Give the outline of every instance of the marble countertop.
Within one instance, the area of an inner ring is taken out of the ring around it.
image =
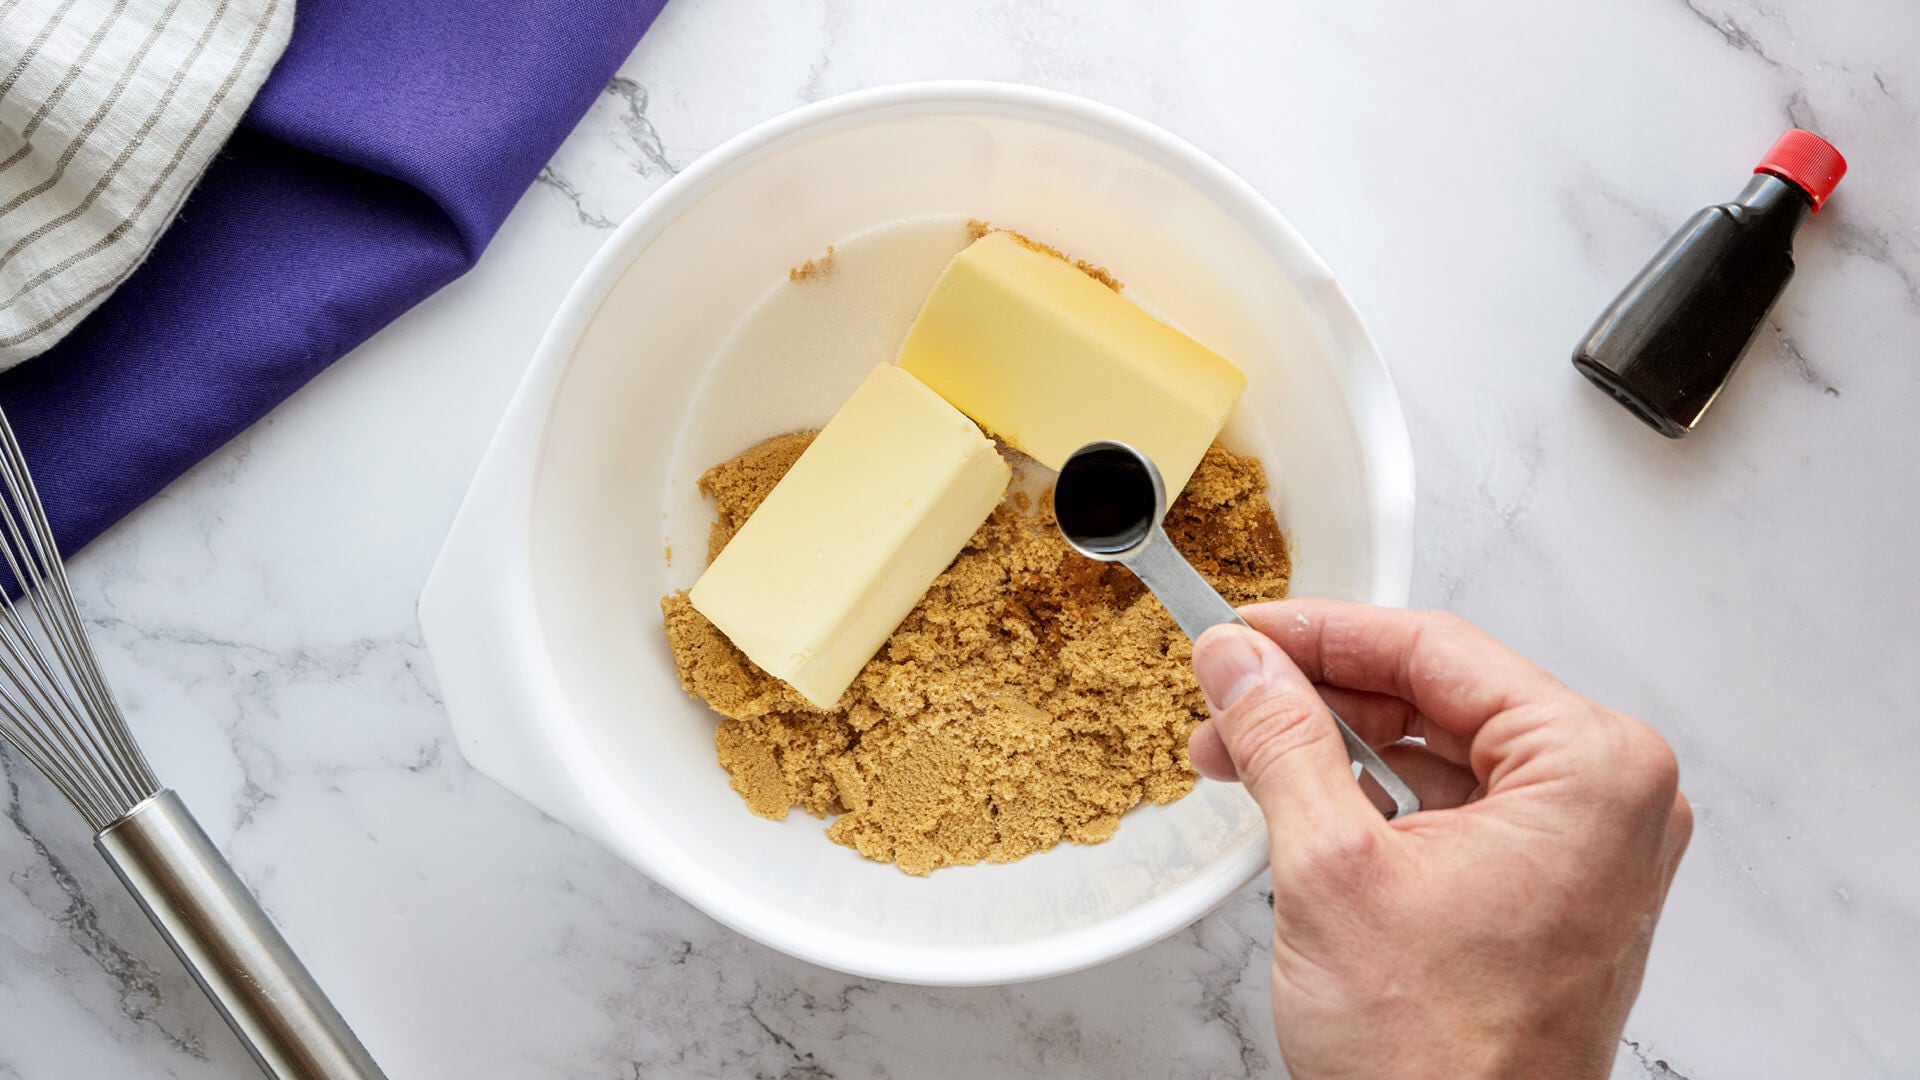
[[[1256,885],[1173,939],[1094,971],[1015,988],[944,991],[872,983],[813,968],[742,939],[470,770],[455,751],[414,619],[415,599],[466,484],[550,314],[605,232],[678,169],[738,130],[803,102],[873,84],[932,77],[990,77],[1057,87],[1138,113],[1201,145],[1266,193],[1337,271],[1378,338],[1403,394],[1420,470],[1416,602],[1463,612],[1592,695],[1654,722],[1676,745],[1700,821],[1619,1056],[1616,1077],[1920,1076],[1914,971],[1920,970],[1920,869],[1906,825],[1920,816],[1920,580],[1913,553],[1920,511],[1920,8],[1893,0],[1650,0],[1594,4],[1376,5],[969,0],[919,7],[868,0],[674,0],[470,273],[378,336],[82,554],[72,571],[106,666],[160,774],[181,791],[394,1077],[1274,1076],[1264,894]],[[15,757],[0,760],[0,1077],[251,1077],[244,1054],[97,857],[81,821]],[[1752,161],[1790,123],[1822,131],[1849,155],[1853,171],[1798,243],[1800,274],[1714,413],[1682,444],[1661,440],[1574,375],[1566,356],[1595,313],[1685,214],[1737,192]]]

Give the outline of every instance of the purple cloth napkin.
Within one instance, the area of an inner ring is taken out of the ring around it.
[[[249,425],[369,335],[471,267],[509,211],[658,13],[662,0],[300,0],[291,43],[243,122],[146,261],[109,300],[55,348],[0,376],[0,403],[18,433],[63,551],[70,554]]]

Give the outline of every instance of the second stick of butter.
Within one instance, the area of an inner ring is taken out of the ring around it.
[[[873,370],[708,568],[690,592],[691,604],[763,670],[788,683],[819,708],[830,708],[997,505],[1010,479],[1010,468],[975,424],[905,370],[890,365]]]
[[[1125,441],[1150,456],[1162,473],[1170,501],[1178,494],[1225,423],[1247,380],[1240,369],[1188,336],[1158,320],[1055,254],[1033,248],[1009,233],[995,231],[956,255],[933,289],[901,347],[898,363],[984,427],[1050,468],[1059,468],[1072,451],[1093,440]]]

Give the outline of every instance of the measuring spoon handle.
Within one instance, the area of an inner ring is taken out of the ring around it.
[[[1190,639],[1197,640],[1209,627],[1229,623],[1248,626],[1239,615],[1178,551],[1157,525],[1155,536],[1124,562],[1151,590]],[[1374,780],[1394,804],[1386,814],[1388,820],[1420,810],[1420,799],[1350,727],[1329,708],[1350,757]]]

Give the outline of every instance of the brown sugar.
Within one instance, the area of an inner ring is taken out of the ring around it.
[[[698,481],[698,491],[716,506],[717,518],[710,531],[708,557],[709,564],[766,497],[813,440],[817,432],[805,431],[765,440],[725,463],[708,470]]]
[[[799,266],[790,268],[788,274],[790,282],[806,281],[825,276],[832,271],[835,257],[835,246],[830,244],[826,249],[824,255],[807,260]]]
[[[998,507],[831,710],[816,710],[785,684],[758,669],[692,607],[683,591],[662,600],[666,631],[684,687],[723,716],[715,737],[720,761],[751,812],[778,820],[795,806],[821,817],[837,815],[826,833],[832,840],[918,876],[948,865],[1012,861],[1069,840],[1090,844],[1112,837],[1125,811],[1143,802],[1170,803],[1191,792],[1195,778],[1185,753],[1188,734],[1207,714],[1189,666],[1191,645],[1157,601],[1123,568],[1086,559],[1068,550],[1055,529],[1049,491],[1036,499],[1014,492]],[[1285,597],[1290,567],[1286,544],[1270,506],[1261,464],[1216,446],[1209,450],[1165,522],[1170,538],[1234,604]],[[813,438],[803,433],[773,438],[710,470],[699,483],[718,509],[709,555],[719,551]]]

